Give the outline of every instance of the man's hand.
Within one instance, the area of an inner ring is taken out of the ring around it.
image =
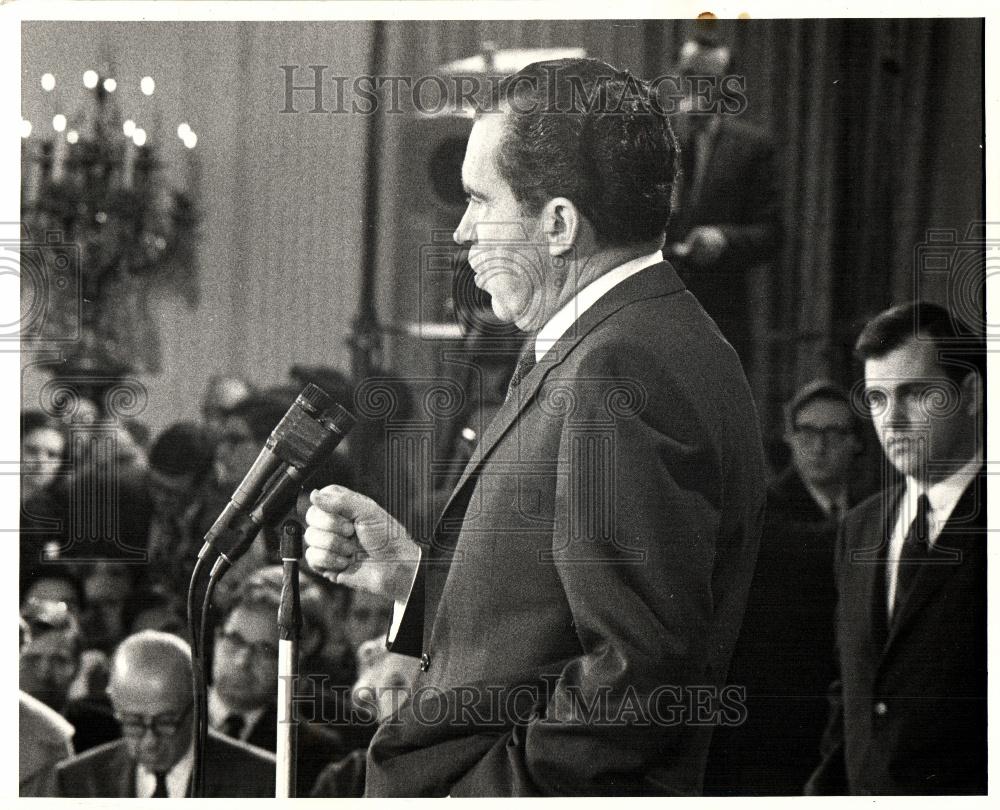
[[[312,568],[332,581],[385,596],[396,601],[405,601],[420,558],[420,549],[407,533],[403,526],[371,499],[338,485],[332,485],[310,493],[311,505],[306,514],[307,528],[304,537],[307,548],[305,554],[306,560]]]
[[[684,256],[694,263],[703,265],[712,263],[718,260],[727,247],[727,240],[724,232],[716,226],[699,226],[690,231],[684,241],[678,247],[678,254]]]

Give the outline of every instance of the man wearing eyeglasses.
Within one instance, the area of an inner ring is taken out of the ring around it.
[[[259,572],[236,593],[235,601],[215,638],[211,684],[208,696],[209,723],[213,729],[229,737],[272,752],[276,750],[278,721],[277,693],[278,661],[277,640],[279,636],[277,617],[280,600],[280,580],[260,577]],[[307,796],[322,769],[348,752],[349,748],[333,728],[300,717],[297,736],[296,779],[297,795]],[[315,602],[307,597],[303,599],[302,662],[305,666],[319,638]],[[307,675],[305,667],[299,673]]]
[[[108,691],[124,737],[61,763],[56,772],[59,795],[65,797],[175,798],[188,796],[194,757],[190,649],[184,640],[167,633],[146,630],[124,640],[115,654]],[[206,797],[226,798],[274,796],[275,763],[272,754],[210,732],[205,746]]]
[[[835,673],[834,650],[834,549],[839,518],[860,499],[856,461],[861,450],[860,426],[847,391],[831,381],[820,379],[801,387],[785,407],[785,440],[791,450],[791,462],[769,487],[761,546],[744,621],[730,668],[729,683],[746,689],[746,716],[742,723],[717,729],[712,742],[704,792],[710,795],[798,795],[813,769],[827,715],[826,690]]]

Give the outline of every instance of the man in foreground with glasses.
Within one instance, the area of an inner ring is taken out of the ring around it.
[[[194,757],[191,682],[192,672],[190,649],[182,639],[167,633],[146,630],[125,639],[115,653],[108,691],[124,737],[63,762],[56,770],[59,795],[66,797],[172,798],[188,796]],[[206,798],[267,797],[274,796],[275,761],[269,753],[210,732],[205,746]]]

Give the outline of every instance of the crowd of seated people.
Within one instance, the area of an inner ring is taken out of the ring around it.
[[[296,366],[285,383],[259,389],[236,377],[216,376],[208,383],[199,420],[177,421],[154,435],[139,421],[110,418],[96,403],[81,398],[72,416],[35,410],[22,411],[22,466],[20,554],[21,651],[21,795],[104,796],[186,796],[190,770],[190,656],[185,601],[190,576],[205,534],[305,382],[315,381],[341,402],[350,403],[349,381],[333,369]],[[277,615],[282,579],[278,529],[267,528],[221,582],[213,600],[209,677],[210,761],[228,762],[231,756],[272,775],[240,786],[223,777],[211,777],[205,791],[214,796],[272,796],[277,726]],[[303,559],[300,583],[303,623],[296,704],[299,723],[296,793],[309,796],[322,769],[367,746],[377,718],[352,706],[352,688],[359,673],[358,647],[385,633],[392,606],[373,596],[356,594],[312,573]],[[313,478],[314,486],[353,483],[342,446]],[[112,454],[81,438],[85,430],[114,438]],[[80,500],[95,498],[110,508],[85,515],[79,509]],[[155,671],[158,677],[139,688],[135,681]]]

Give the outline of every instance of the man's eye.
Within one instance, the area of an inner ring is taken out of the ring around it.
[[[887,395],[883,390],[877,389],[870,389],[864,393],[869,408],[873,411],[879,411],[884,409],[887,399]]]

